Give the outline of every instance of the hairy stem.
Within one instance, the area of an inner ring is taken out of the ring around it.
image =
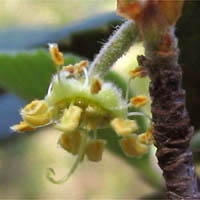
[[[200,196],[197,179],[194,166],[192,153],[189,148],[190,140],[193,134],[193,127],[191,126],[189,117],[185,105],[185,91],[181,88],[182,80],[182,70],[178,62],[178,50],[175,46],[175,50],[164,54],[159,54],[159,52],[152,52],[152,49],[146,46],[146,57],[142,56],[138,56],[138,61],[140,65],[147,68],[151,80],[150,89],[150,94],[152,99],[152,103],[151,107],[152,111],[153,131],[157,149],[156,155],[158,159],[159,165],[163,171],[163,175],[165,179],[167,188],[167,194],[169,199],[200,199]],[[173,38],[174,42],[177,39]]]
[[[129,49],[136,40],[138,35],[135,24],[133,21],[128,21],[123,24],[120,27],[109,39],[108,41],[103,47],[92,63],[91,63],[89,71],[89,75],[92,76],[97,74],[101,76],[104,76],[105,74],[112,66],[117,60],[120,57]]]

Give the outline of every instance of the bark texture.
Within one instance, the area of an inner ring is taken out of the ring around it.
[[[167,193],[168,198],[180,200],[181,199],[200,199],[197,176],[196,177],[192,153],[189,149],[189,143],[193,133],[193,128],[190,123],[190,119],[185,106],[185,92],[182,88],[181,84],[182,80],[182,70],[180,66],[177,62],[178,58],[178,53],[176,52],[172,54],[158,55],[153,55],[147,54],[149,57],[138,56],[138,61],[139,65],[146,67],[148,71],[151,80],[150,89],[150,93],[152,100],[152,104],[153,132],[156,143],[157,151],[157,156],[159,165],[163,171],[163,175],[166,181]]]

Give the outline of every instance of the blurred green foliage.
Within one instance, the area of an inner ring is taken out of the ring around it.
[[[35,25],[52,25],[57,26],[63,24],[71,23],[74,21],[83,19],[98,13],[101,13],[107,11],[115,10],[116,0],[101,0],[99,3],[99,0],[46,0],[48,1],[40,0],[1,0],[0,15],[0,26],[7,26],[26,25],[30,26]]]
[[[32,100],[36,98],[40,99],[44,97],[47,92],[49,84],[51,80],[53,73],[55,73],[56,69],[50,57],[49,52],[43,50],[39,50],[35,52],[27,52],[15,54],[0,54],[0,65],[1,63],[0,71],[0,85],[9,91],[14,92],[18,96],[28,101]],[[82,59],[76,56],[70,55],[65,55],[65,64],[74,64]]]

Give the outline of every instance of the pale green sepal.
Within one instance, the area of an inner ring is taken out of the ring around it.
[[[76,103],[76,101],[81,101],[83,104],[88,105],[93,105],[97,106],[106,111],[113,117],[120,117],[124,118],[127,117],[128,112],[128,108],[127,104],[123,99],[120,90],[110,83],[103,83],[101,91],[97,94],[93,95],[90,91],[90,85],[84,85],[84,83],[79,80],[78,80],[71,78],[72,79],[61,78],[61,79],[60,83],[58,80],[55,75],[52,81],[52,89],[46,97],[45,99],[49,106],[54,106],[60,102],[66,102],[64,103],[69,104],[72,102]]]

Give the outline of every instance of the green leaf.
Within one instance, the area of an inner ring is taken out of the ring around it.
[[[13,54],[0,54],[0,85],[5,89],[14,93],[18,96],[28,101],[37,98],[41,99],[46,95],[49,84],[51,80],[53,74],[55,73],[56,69],[52,61],[48,52],[46,51],[41,50],[34,52],[28,52]],[[73,64],[79,61],[81,58],[73,55],[65,55],[65,64]]]

